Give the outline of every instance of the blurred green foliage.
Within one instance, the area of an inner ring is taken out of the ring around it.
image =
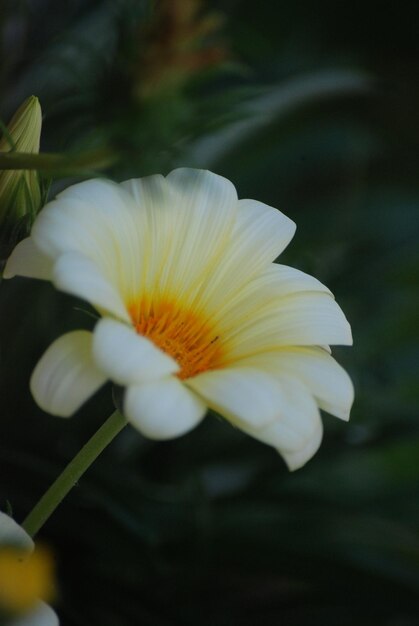
[[[57,607],[63,626],[189,626],[252,626],[256,624],[296,626],[411,626],[419,624],[419,106],[417,26],[419,11],[413,4],[398,8],[366,2],[321,3],[232,0],[207,5],[217,26],[194,39],[188,53],[197,62],[185,77],[167,50],[167,22],[155,20],[164,3],[135,0],[76,0],[57,4],[51,0],[5,1],[1,10],[1,115],[6,121],[24,98],[35,92],[45,113],[42,150],[75,154],[104,149],[112,151],[117,161],[101,173],[118,179],[168,171],[177,164],[207,167],[233,180],[241,197],[252,197],[276,206],[297,222],[297,235],[280,261],[310,272],[332,288],[353,326],[355,347],[333,351],[355,381],[356,401],[348,426],[325,415],[325,440],[317,456],[296,474],[289,474],[277,454],[211,415],[198,429],[178,440],[162,443],[146,441],[128,427],[96,463],[44,528],[41,537],[55,549],[61,593]],[[110,389],[104,389],[71,420],[60,420],[41,413],[29,395],[28,379],[37,359],[54,337],[73,328],[90,327],[92,320],[77,308],[80,303],[38,282],[17,279],[1,284],[1,334],[0,507],[10,502],[17,520],[22,519],[58,473],[112,409]],[[164,62],[152,65],[149,54],[159,41]],[[75,179],[55,180],[52,192]],[[152,93],[147,88],[151,69],[155,72]]]

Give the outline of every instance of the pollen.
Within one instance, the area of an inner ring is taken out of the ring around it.
[[[53,561],[49,552],[44,548],[37,548],[31,555],[16,548],[0,548],[0,611],[15,614],[19,614],[31,609],[39,599],[50,601],[54,594],[53,571]]]
[[[181,379],[186,379],[201,373],[218,367],[223,352],[219,335],[211,323],[202,314],[183,309],[170,302],[165,301],[149,303],[144,300],[129,306],[128,309],[136,331],[149,339],[162,350],[178,362],[180,370],[177,376]]]

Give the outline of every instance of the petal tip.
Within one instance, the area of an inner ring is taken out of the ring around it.
[[[319,422],[319,426],[304,446],[298,450],[291,452],[285,452],[278,449],[279,454],[281,455],[290,471],[293,472],[303,467],[315,454],[318,450],[322,441],[323,435],[323,428],[321,422]]]

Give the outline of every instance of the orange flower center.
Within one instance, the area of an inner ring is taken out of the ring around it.
[[[183,310],[170,302],[165,301],[148,303],[143,300],[127,306],[137,332],[153,341],[153,343],[177,361],[181,369],[177,376],[181,379],[186,379],[208,370],[216,368],[222,353],[219,336],[213,326],[201,315],[187,310]]]

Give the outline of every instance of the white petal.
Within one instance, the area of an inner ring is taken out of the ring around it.
[[[125,205],[125,192],[121,192],[121,188],[119,184],[107,179],[99,178],[87,180],[71,185],[57,195],[56,199],[61,201],[64,200],[72,202],[79,200],[88,203],[93,207],[97,207],[109,215],[119,211]]]
[[[282,402],[278,409],[276,420],[262,429],[247,428],[243,424],[243,429],[257,439],[276,448],[286,462],[290,470],[297,469],[306,463],[316,452],[321,442],[323,430],[322,423],[316,403],[304,385],[295,380],[282,378],[279,383],[282,391]]]
[[[107,278],[103,276],[98,267],[89,259],[78,253],[68,252],[60,256],[54,267],[53,281],[56,287],[61,290],[84,299],[89,302],[100,311],[105,311],[112,314],[125,321],[131,321],[128,313],[119,293]]]
[[[170,257],[172,248],[176,246],[177,237],[179,233],[178,226],[182,221],[180,214],[183,208],[180,202],[179,194],[171,187],[166,179],[161,174],[125,181],[120,186],[129,193],[134,201],[134,206],[138,237],[138,250],[141,254],[141,258],[131,264],[136,269],[137,275],[136,292],[133,292],[134,299],[142,291],[148,294],[165,291],[164,281],[162,277],[173,264],[173,260]]]
[[[137,333],[134,328],[108,318],[104,318],[96,325],[93,336],[93,357],[97,365],[110,379],[123,386],[145,382],[164,377],[178,372],[180,368],[176,362],[157,347],[151,341]]]
[[[59,621],[55,612],[46,604],[42,602],[38,602],[36,608],[11,623],[10,626],[59,626]]]
[[[159,288],[174,293],[182,293],[183,300],[191,302],[199,300],[207,279],[218,265],[229,243],[231,233],[235,223],[238,199],[234,185],[226,179],[207,171],[183,168],[171,172],[167,178],[173,203],[166,215],[173,227],[167,250],[168,260],[164,267],[159,280]]]
[[[350,326],[342,311],[333,298],[326,293],[316,292],[301,292],[279,299],[263,309],[260,314],[249,315],[245,322],[234,325],[232,318],[230,328],[223,331],[223,339],[230,343],[229,358],[235,359],[268,350],[289,346],[331,345],[335,344],[352,345],[352,336]]]
[[[64,207],[72,224],[79,218],[83,223],[83,234],[77,240],[85,239],[77,249],[96,263],[103,274],[127,302],[136,298],[141,287],[148,286],[146,282],[149,271],[151,253],[155,248],[155,238],[152,231],[154,222],[160,227],[160,222],[155,218],[162,203],[166,203],[168,208],[173,209],[173,204],[168,200],[167,185],[163,176],[154,176],[121,184],[116,184],[110,181],[98,180],[88,181],[69,188],[57,198],[61,213]],[[140,202],[135,192],[137,188],[135,182],[141,183],[142,189],[147,188],[148,193],[143,195]],[[63,242],[63,246],[74,246],[73,235],[70,242]],[[164,239],[163,232],[158,232],[159,238]],[[164,260],[160,257],[157,263],[162,264]]]
[[[248,246],[247,253],[254,252],[253,261],[260,267],[276,259],[287,246],[295,234],[296,225],[293,221],[280,211],[270,206],[258,201],[250,199],[239,200],[238,218],[234,235],[242,239],[242,246],[246,242]]]
[[[230,298],[241,291],[242,285],[263,270],[279,255],[293,237],[296,226],[291,220],[279,211],[265,204],[252,200],[239,200],[238,205],[236,222],[224,257],[205,280],[205,290],[202,296],[215,311],[225,303],[225,296],[227,292]]]
[[[67,417],[71,415],[106,381],[106,377],[94,364],[92,356],[92,334],[87,331],[73,331],[58,338],[46,351],[36,366],[31,378],[30,385],[33,396],[38,405],[45,411],[58,416]]]
[[[204,418],[206,411],[206,404],[175,377],[169,377],[138,386],[129,386],[125,394],[124,403],[124,412],[128,420],[146,437],[161,440],[174,438],[184,434],[196,426]]]
[[[46,280],[51,280],[52,272],[52,261],[38,249],[31,237],[28,237],[17,244],[7,262],[2,276],[7,279],[17,275],[32,278],[36,278]]]
[[[288,467],[292,471],[297,470],[306,464],[314,455],[319,450],[323,435],[323,430],[321,422],[320,422],[317,429],[313,432],[311,437],[304,446],[299,449],[292,451],[281,451],[279,448],[278,451],[284,459]]]
[[[131,195],[119,185],[103,180],[92,180],[69,188],[43,209],[36,220],[32,230],[32,235],[37,245],[47,255],[55,259],[65,253],[79,253],[92,262],[100,273],[126,301],[137,295],[146,248],[145,243],[149,234],[144,226],[143,212],[136,210],[135,203]]]
[[[281,350],[262,353],[240,361],[241,365],[258,368],[280,377],[285,374],[299,380],[305,384],[315,398],[320,408],[344,420],[348,420],[350,411],[354,398],[354,390],[352,382],[345,370],[338,364],[332,356],[320,348],[295,347],[291,349],[286,348]]]
[[[234,295],[230,291],[226,291],[229,295],[229,299],[224,299],[212,318],[220,321],[225,329],[230,325],[237,329],[241,323],[251,319],[255,319],[267,313],[280,310],[283,298],[299,292],[321,292],[333,297],[329,289],[315,278],[299,270],[287,266],[271,263],[268,267],[248,282]]]
[[[178,168],[169,173],[166,179],[171,187],[177,190],[182,199],[190,206],[192,211],[216,211],[220,205],[226,208],[233,206],[238,202],[237,195],[234,185],[230,181],[223,177],[206,170],[195,169],[191,168]]]
[[[210,371],[187,380],[187,384],[203,397],[209,406],[228,419],[237,427],[259,440],[276,448],[284,458],[290,469],[296,469],[306,462],[315,452],[321,441],[322,425],[317,405],[308,390],[300,382],[284,376],[280,381],[262,371],[245,367],[239,367],[226,370]]]
[[[186,380],[186,384],[204,398],[208,405],[236,425],[239,421],[247,424],[253,428],[259,428],[272,422],[276,417],[282,402],[282,392],[276,381],[269,375],[262,371],[244,367],[209,371]]]
[[[31,552],[34,547],[34,543],[24,529],[8,515],[0,511],[0,547],[5,546],[15,546]]]
[[[113,247],[115,236],[127,232],[127,221],[129,222],[131,198],[118,184],[109,181],[93,179],[70,187],[60,194],[43,208],[35,221],[32,231],[36,244],[49,256],[54,258],[65,252],[79,252],[93,259],[106,262],[106,256]]]
[[[153,175],[135,179],[131,179],[121,183],[121,187],[127,191],[133,198],[137,207],[146,212],[148,218],[152,219],[154,212],[159,210],[167,204],[169,197],[169,188],[166,179],[161,175]]]
[[[273,291],[273,297],[282,297],[294,293],[305,291],[310,291],[323,292],[332,295],[330,290],[316,278],[298,269],[284,265],[275,263],[270,265],[266,271],[260,275],[270,277],[270,286]]]

